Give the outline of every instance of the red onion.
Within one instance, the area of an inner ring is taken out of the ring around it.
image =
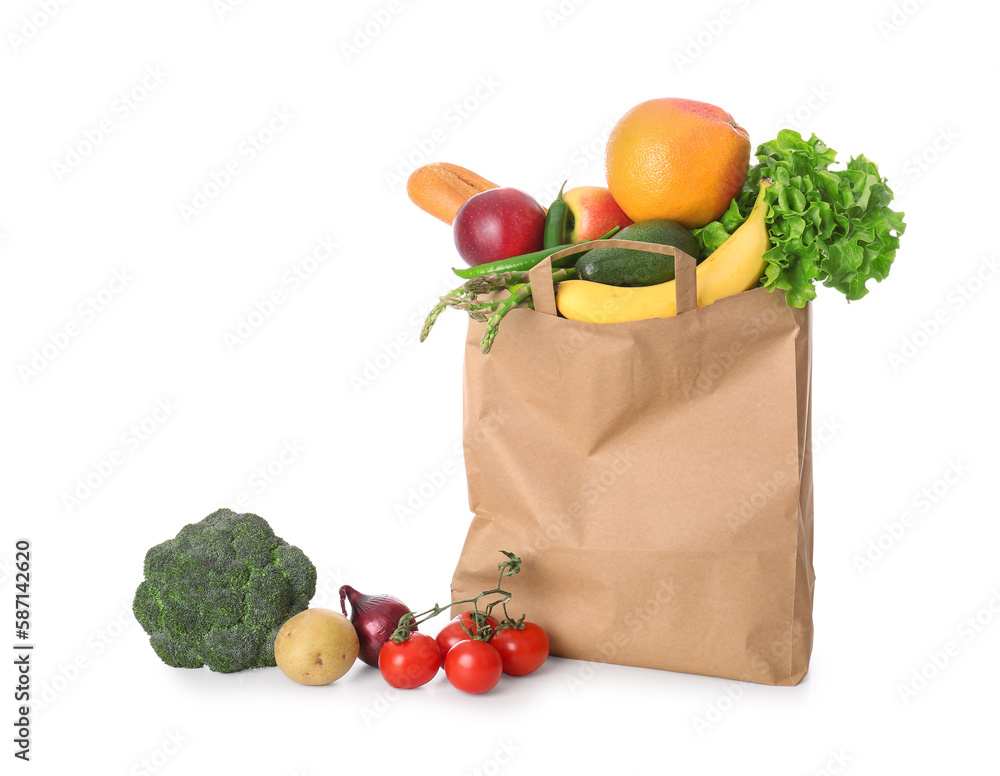
[[[385,594],[371,596],[361,594],[349,585],[345,585],[340,588],[340,597],[343,615],[347,616],[345,599],[349,601],[352,609],[350,619],[357,632],[360,644],[359,656],[362,661],[373,667],[378,667],[378,658],[383,645],[389,640],[396,629],[400,618],[411,611],[403,602],[393,596]]]

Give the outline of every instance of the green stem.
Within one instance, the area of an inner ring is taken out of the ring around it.
[[[531,296],[531,282],[526,282],[500,304],[496,311],[489,320],[481,342],[481,352],[486,355],[491,349],[498,332],[499,325],[504,316],[517,306],[526,306]],[[576,267],[570,267],[552,270],[553,284],[576,277]]]
[[[442,300],[432,308],[425,320],[420,333],[419,341],[422,342],[426,339],[430,331],[437,319],[447,306],[447,303]]]
[[[519,557],[506,551],[501,551],[508,559],[498,564],[500,573],[497,585],[494,589],[484,591],[473,597],[454,601],[443,607],[435,604],[433,608],[420,613],[409,612],[400,618],[391,640],[397,643],[406,641],[416,626],[458,605],[465,604],[472,604],[474,613],[479,614],[478,601],[487,596],[496,595],[502,596],[487,606],[485,617],[489,617],[494,606],[502,602],[506,616],[506,603],[511,600],[511,593],[502,589],[503,578],[519,573],[521,561]],[[488,626],[477,627],[477,634],[468,633],[475,640],[488,641],[493,634],[493,629]]]
[[[487,327],[481,342],[481,351],[485,354],[489,352],[497,333],[500,322],[513,308],[519,305],[531,295],[531,283],[525,283],[499,305],[496,311],[487,323]]]

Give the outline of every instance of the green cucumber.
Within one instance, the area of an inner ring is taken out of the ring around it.
[[[589,251],[577,261],[576,267],[579,278],[608,285],[631,287],[657,285],[674,279],[674,258],[670,256],[617,247],[602,247]],[[699,245],[692,233],[678,223],[665,219],[655,219],[635,223],[624,228],[616,235],[616,239],[632,240],[673,246],[699,259]]]

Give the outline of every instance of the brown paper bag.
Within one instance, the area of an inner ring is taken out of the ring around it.
[[[673,318],[593,325],[557,317],[547,266],[532,274],[535,310],[516,309],[506,316],[490,354],[479,352],[484,325],[470,322],[464,365],[464,439],[470,506],[475,514],[451,584],[456,600],[495,586],[499,550],[511,550],[523,559],[521,574],[504,581],[513,594],[510,615],[524,614],[547,629],[555,656],[716,676],[775,685],[796,685],[807,672],[812,643],[813,567],[813,498],[810,423],[810,309],[789,309],[781,293],[758,288],[696,309],[694,259],[666,248],[676,256],[679,314]]]

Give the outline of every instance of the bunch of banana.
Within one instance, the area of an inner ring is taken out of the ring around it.
[[[698,306],[703,307],[721,298],[749,290],[758,285],[766,266],[763,256],[770,246],[766,222],[768,208],[763,193],[772,180],[762,178],[754,206],[748,218],[722,245],[696,268]],[[668,317],[676,315],[676,280],[644,287],[620,287],[576,279],[560,282],[555,293],[558,310],[565,318],[592,323],[609,323]]]

